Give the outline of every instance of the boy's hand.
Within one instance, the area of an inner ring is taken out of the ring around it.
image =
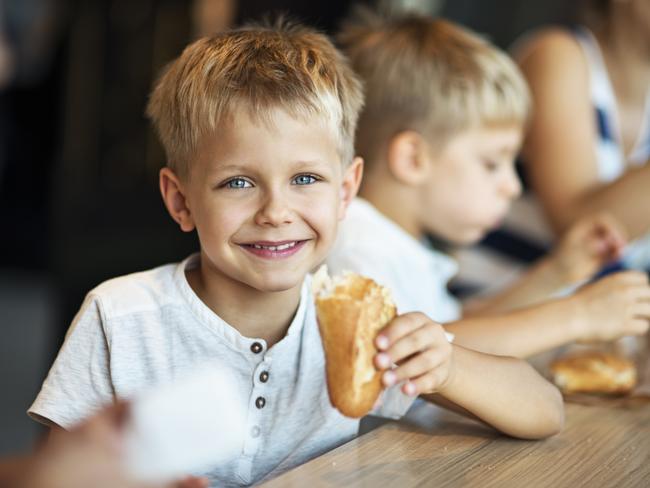
[[[579,290],[574,297],[579,302],[581,315],[579,341],[604,341],[613,340],[626,335],[641,335],[648,331],[650,316],[650,288],[646,273],[635,271],[627,271],[610,275]]]
[[[563,236],[556,249],[553,256],[560,273],[564,276],[567,283],[572,283],[589,278],[607,263],[619,259],[626,244],[625,234],[621,226],[610,214],[598,214],[593,216],[584,218],[575,223]]]
[[[407,395],[414,396],[424,393],[432,393],[441,389],[449,380],[453,373],[452,346],[448,341],[441,325],[433,321],[423,314],[415,312],[395,317],[379,334],[376,339],[376,345],[380,352],[375,357],[375,364],[378,369],[384,371],[382,378],[383,384],[388,387],[406,380],[401,390]],[[393,364],[397,365],[395,369],[390,369]]]

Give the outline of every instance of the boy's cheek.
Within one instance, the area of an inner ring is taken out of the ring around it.
[[[339,223],[339,213],[337,208],[330,199],[320,202],[311,202],[311,210],[305,215],[305,219],[308,223],[318,234],[321,240],[331,244],[337,235]],[[309,208],[308,203],[305,208]]]
[[[240,206],[234,206],[222,206],[212,209],[203,216],[203,226],[210,229],[212,234],[219,235],[229,235],[235,232],[243,226],[245,222],[253,219],[254,215],[251,211]]]

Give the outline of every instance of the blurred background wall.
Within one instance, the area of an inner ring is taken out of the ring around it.
[[[85,293],[107,278],[178,260],[197,249],[196,238],[180,233],[167,216],[158,193],[157,173],[164,161],[163,153],[143,114],[149,90],[159,70],[193,38],[281,11],[332,34],[354,2],[343,0],[313,1],[257,0],[0,0],[0,455],[28,449],[40,431],[25,415]],[[412,9],[444,16],[485,34],[501,47],[508,47],[522,32],[545,23],[572,23],[576,2],[520,0],[366,0],[367,5],[379,3],[385,8]]]

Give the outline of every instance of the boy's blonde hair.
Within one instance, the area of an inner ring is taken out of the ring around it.
[[[252,120],[269,123],[271,111],[279,108],[298,118],[318,116],[327,121],[334,130],[339,141],[341,158],[344,163],[350,163],[354,154],[354,136],[358,114],[363,102],[362,85],[345,58],[324,35],[305,27],[281,21],[274,26],[252,25],[201,39],[188,46],[180,56],[169,65],[152,92],[146,114],[152,119],[166,152],[169,166],[182,176],[187,174],[189,162],[202,136],[216,132],[220,124],[229,120],[239,111],[246,111]]]
[[[530,109],[530,95],[525,81],[515,64],[505,53],[469,31],[448,21],[416,15],[410,15],[391,19],[367,10],[358,12],[356,19],[345,24],[339,39],[353,66],[364,82],[366,94],[365,107],[360,117],[357,135],[357,153],[368,160],[374,160],[377,153],[394,135],[405,130],[414,130],[420,133],[439,150],[449,138],[459,131],[477,125],[526,124]]]

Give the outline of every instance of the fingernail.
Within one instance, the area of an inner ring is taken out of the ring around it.
[[[404,385],[403,389],[404,393],[409,396],[415,396],[416,392],[416,388],[414,384],[412,382],[408,382]]]
[[[388,348],[389,344],[388,338],[382,335],[379,335],[376,339],[376,345],[380,350],[384,350]]]
[[[389,355],[385,353],[379,353],[376,357],[376,362],[377,364],[381,369],[385,369],[389,367],[391,363]]]
[[[389,387],[393,385],[395,383],[396,379],[396,374],[391,371],[387,371],[383,376],[383,381],[385,386]]]

